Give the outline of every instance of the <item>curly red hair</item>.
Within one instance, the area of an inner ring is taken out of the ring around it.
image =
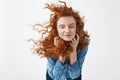
[[[79,12],[73,10],[72,7],[67,7],[65,2],[61,2],[60,0],[60,3],[64,3],[64,5],[58,4],[46,4],[46,7],[44,7],[48,9],[53,13],[50,16],[49,24],[43,25],[39,24],[35,24],[33,27],[37,26],[38,25],[45,28],[45,30],[37,30],[42,33],[42,37],[43,35],[48,33],[49,34],[45,37],[41,39],[34,41],[34,50],[36,54],[41,55],[48,58],[51,57],[58,59],[60,55],[65,56],[63,57],[69,58],[70,54],[73,50],[72,46],[68,43],[70,43],[70,41],[65,41],[61,39],[59,39],[58,44],[58,46],[55,46],[54,43],[54,37],[59,36],[57,30],[56,25],[57,27],[57,22],[60,17],[67,16],[73,16],[75,18],[76,22],[76,33],[80,36],[79,43],[77,47],[77,51],[81,50],[82,49],[89,44],[89,36],[87,32],[85,31],[84,30],[84,17],[82,18],[80,17]]]

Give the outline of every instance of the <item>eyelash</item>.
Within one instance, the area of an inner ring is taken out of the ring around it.
[[[74,26],[69,26],[70,28],[74,28]]]
[[[64,26],[60,26],[61,29],[62,27],[62,29],[66,27]],[[74,26],[69,26],[69,28],[74,28]]]
[[[64,27],[65,26],[61,26],[59,27],[63,29]]]

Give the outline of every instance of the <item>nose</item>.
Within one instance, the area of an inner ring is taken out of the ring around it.
[[[68,27],[66,27],[65,30],[66,33],[69,33],[70,32],[70,28]]]

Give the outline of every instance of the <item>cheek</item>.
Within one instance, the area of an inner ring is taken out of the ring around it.
[[[76,29],[72,30],[72,33],[75,34],[76,34]]]
[[[61,29],[57,28],[57,31],[59,35],[63,33]]]
[[[75,37],[76,33],[73,33],[73,37]]]

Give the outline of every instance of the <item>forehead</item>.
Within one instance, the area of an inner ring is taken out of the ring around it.
[[[69,24],[67,25],[71,24],[75,24],[76,22],[73,16],[66,16],[64,17],[60,17],[57,22],[58,26],[60,24]]]

